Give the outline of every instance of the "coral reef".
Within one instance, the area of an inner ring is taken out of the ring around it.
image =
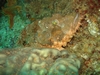
[[[72,54],[66,50],[60,51],[59,51],[55,49],[47,49],[49,48],[44,49],[40,49],[26,48],[18,48],[14,50],[13,49],[11,50],[6,50],[1,53],[0,54],[0,75],[14,75],[12,74],[21,75],[71,75],[75,74],[73,75],[78,75],[78,71],[80,67],[80,60],[73,54]]]
[[[14,49],[0,49],[0,75],[52,75],[100,75],[100,41],[100,1],[98,0],[6,0],[8,1],[7,5],[8,7],[5,6],[2,10],[10,14],[7,15],[11,15],[10,21],[13,20],[9,29],[8,25],[8,17],[3,15],[0,19],[0,48],[12,48]],[[19,9],[15,9],[15,7],[21,5],[22,9],[20,12],[20,7],[17,8]],[[13,48],[14,47],[20,47],[18,48]],[[30,21],[32,23],[29,23],[29,19]]]

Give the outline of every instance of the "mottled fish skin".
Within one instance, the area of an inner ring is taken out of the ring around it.
[[[34,47],[34,43],[36,45],[35,48],[36,46],[42,48],[40,47],[45,48],[54,48],[59,50],[63,50],[66,46],[67,48],[67,43],[70,42],[71,39],[79,28],[80,26],[81,19],[84,18],[81,16],[85,16],[78,13],[77,14],[75,13],[72,14],[71,14],[63,16],[60,14],[53,14],[52,17],[48,17],[41,19],[43,20],[38,20],[31,24],[26,27],[23,32],[27,33],[30,33],[28,34],[24,35],[23,34],[21,35],[23,36],[22,39],[18,41],[21,41],[22,46],[23,45],[23,41],[25,41],[25,40],[32,44],[29,45]],[[36,28],[33,26],[37,26],[38,30],[37,28],[36,30],[33,34],[32,31],[33,33],[33,29]],[[36,37],[30,36],[28,37],[29,34],[32,35],[36,35],[34,33],[38,33],[37,34]],[[36,42],[37,43],[32,42],[31,40],[34,40],[34,37]],[[28,38],[29,39],[30,37],[30,40],[29,40],[26,39]],[[26,37],[27,38],[23,38],[23,37]]]

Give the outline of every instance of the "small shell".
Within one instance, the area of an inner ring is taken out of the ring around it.
[[[88,24],[88,30],[90,33],[92,35],[96,37],[99,35],[100,35],[100,32],[98,31],[100,31],[98,27],[98,24],[95,22],[93,22],[89,20],[87,20]]]

